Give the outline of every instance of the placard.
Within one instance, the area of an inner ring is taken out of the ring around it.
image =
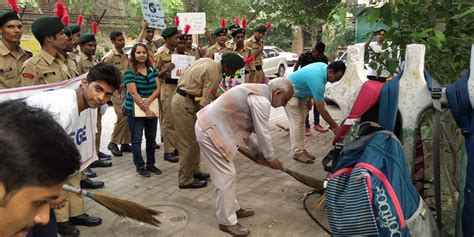
[[[172,54],[171,57],[171,61],[175,66],[175,67],[171,72],[171,78],[174,79],[179,79],[184,73],[195,61],[195,57],[193,56],[184,55],[176,54]]]
[[[144,18],[147,22],[149,27],[152,28],[158,29],[162,29],[166,28],[164,10],[161,0],[141,0],[142,13]]]
[[[192,34],[203,34],[205,33],[206,23],[206,16],[205,12],[198,12],[194,13],[176,13],[179,18],[179,24],[178,29],[182,31],[184,30],[185,25],[189,24],[191,27],[189,32],[187,33]]]

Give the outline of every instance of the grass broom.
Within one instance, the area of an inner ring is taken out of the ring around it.
[[[134,202],[129,201],[106,195],[97,193],[90,192],[86,190],[77,188],[67,184],[63,184],[63,190],[81,195],[89,198],[93,200],[106,208],[121,217],[126,217],[155,226],[159,226],[161,222],[153,216],[159,215],[161,212],[143,206]]]
[[[323,193],[324,189],[323,181],[314,178],[286,168],[282,168],[284,169],[282,171],[288,174],[300,182],[306,185],[315,189],[315,193],[316,192],[320,194]],[[269,165],[265,163],[266,159],[261,158],[248,148],[244,146],[239,146],[238,150],[245,156],[255,162],[262,165],[268,166]]]

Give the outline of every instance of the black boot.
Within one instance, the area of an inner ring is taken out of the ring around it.
[[[79,229],[74,226],[71,222],[67,221],[65,222],[58,222],[57,225],[57,233],[58,233],[63,237],[78,237],[80,236],[80,232]]]
[[[109,143],[107,147],[108,151],[109,149],[111,153],[116,157],[122,157],[123,155],[121,151],[119,150],[118,145],[113,143]]]
[[[179,162],[179,158],[177,157],[172,153],[165,153],[164,156],[164,160],[169,161],[167,162],[175,163]]]
[[[120,149],[122,153],[123,152],[132,152],[132,148],[131,148],[130,144],[122,144]]]

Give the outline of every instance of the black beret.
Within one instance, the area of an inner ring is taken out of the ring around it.
[[[224,33],[227,34],[228,31],[227,28],[224,28],[220,27],[216,29],[213,31],[213,33],[216,37],[218,34]]]
[[[80,38],[79,38],[77,43],[80,45],[87,43],[87,42],[96,41],[95,35],[90,33],[84,33],[86,34],[82,34]]]
[[[228,28],[229,31],[233,31],[231,30],[236,29],[240,28],[240,26],[241,25],[235,23],[231,24]]]
[[[242,28],[238,28],[232,32],[231,35],[233,37],[235,37],[237,34],[242,33],[243,33],[245,37],[246,31],[246,30]]]
[[[255,26],[254,31],[255,32],[266,33],[267,29],[265,24],[259,24]]]
[[[72,36],[72,32],[70,28],[69,27],[65,27],[64,29],[66,36],[71,37]]]
[[[1,14],[0,15],[0,26],[2,26],[7,22],[11,20],[20,20],[17,13],[15,11],[11,10],[5,12]]]
[[[52,16],[43,16],[34,21],[31,28],[32,30],[33,35],[37,38],[39,37],[54,36],[65,28],[62,22],[59,18],[60,17]]]
[[[81,31],[81,27],[77,25],[72,25],[68,27],[71,31],[71,34],[75,34],[80,32]]]
[[[165,28],[161,34],[162,37],[165,38],[165,39],[170,37],[178,33],[178,30],[176,26],[169,26]]]
[[[224,53],[222,56],[221,62],[234,69],[237,70],[245,66],[244,59],[239,55],[235,53],[230,52],[228,53]]]

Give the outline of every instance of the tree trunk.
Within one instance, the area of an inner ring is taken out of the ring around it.
[[[202,10],[202,4],[201,0],[182,0],[183,6],[183,8],[185,12],[200,12],[198,11]]]

